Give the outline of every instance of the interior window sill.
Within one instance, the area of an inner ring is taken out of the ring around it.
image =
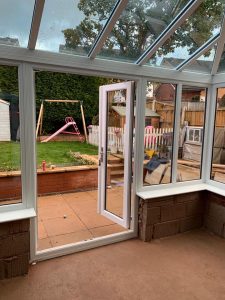
[[[137,196],[139,196],[143,200],[156,198],[169,196],[182,194],[194,192],[198,191],[207,190],[207,186],[209,185],[202,183],[200,183],[198,184],[186,186],[173,186],[165,188],[155,190],[141,191],[137,192]]]
[[[31,218],[36,217],[36,213],[34,209],[32,208],[26,208],[28,209],[23,209],[11,211],[3,212],[0,213],[0,223],[6,223],[4,222],[14,221]]]

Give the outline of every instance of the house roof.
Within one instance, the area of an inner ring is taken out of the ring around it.
[[[124,106],[112,106],[112,109],[116,112],[121,116],[125,116],[126,114],[126,107]],[[148,108],[145,108],[145,117],[160,117],[160,115],[153,111]],[[134,115],[136,115],[136,106],[134,109]]]

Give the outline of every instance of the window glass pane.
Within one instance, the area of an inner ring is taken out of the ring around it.
[[[213,62],[215,55],[215,48],[212,49],[203,55],[201,56],[196,60],[192,63],[186,67],[185,68],[184,70],[195,71],[193,72],[204,73],[211,73]]]
[[[204,1],[199,7],[175,32],[164,44],[155,54],[149,61],[150,65],[173,69],[177,67],[181,63],[188,58],[201,46],[220,31],[221,27],[221,22],[223,17],[225,5],[225,1]],[[208,54],[207,52],[204,56],[207,61]]]
[[[195,180],[200,179],[201,175],[201,169],[202,151],[205,113],[206,101],[207,92],[205,88],[197,87],[183,86],[182,93],[182,106],[180,114],[181,119],[180,120],[179,143],[178,156],[177,179],[178,182],[183,181]]]
[[[0,205],[10,204],[20,202],[22,197],[21,178],[20,147],[19,104],[18,79],[18,67],[0,66]]]
[[[61,0],[46,0],[42,19],[36,47],[38,49],[56,52],[71,54],[87,55],[97,36],[103,27],[111,13],[116,2],[116,0],[104,1],[95,1]]]
[[[225,160],[225,88],[219,88],[217,91],[217,103],[216,112],[215,127],[214,134],[213,153],[212,164],[211,175],[211,179],[212,179],[219,182],[225,183],[225,174],[224,170]]]
[[[176,85],[166,83],[148,82],[147,89],[145,112],[145,122],[144,143],[145,155],[143,165],[143,177],[144,185],[152,185],[170,183],[171,181],[171,174],[172,152],[174,125],[174,113],[176,93]]]
[[[188,2],[188,0],[181,1],[175,0],[166,0],[168,1],[155,0],[151,1],[143,0],[137,1],[133,0],[128,2],[127,6],[116,23],[108,39],[107,39],[99,56],[111,59],[119,59],[127,61],[136,61],[139,57],[152,43],[163,31],[180,11]]]
[[[34,6],[34,0],[8,0],[6,1],[0,1],[0,44],[4,44],[8,45],[15,46],[27,47],[28,41],[31,25]]]
[[[224,48],[221,58],[220,63],[218,69],[218,73],[223,73],[225,70],[225,48]]]

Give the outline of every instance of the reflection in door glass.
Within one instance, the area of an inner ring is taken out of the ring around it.
[[[124,182],[124,149],[126,118],[126,90],[121,90],[119,91],[108,92],[107,96],[107,135],[106,139],[107,147],[107,163],[106,172],[107,184],[105,201],[105,209],[110,212],[122,218],[123,216],[123,204]]]

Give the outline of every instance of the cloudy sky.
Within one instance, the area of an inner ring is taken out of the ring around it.
[[[64,38],[62,30],[69,28],[73,28],[77,26],[83,18],[83,14],[78,10],[77,5],[80,0],[45,0],[45,6],[40,29],[36,48],[46,50],[59,52],[59,44],[64,44]],[[18,38],[21,47],[27,47],[33,12],[34,4],[35,0],[0,0],[0,37],[5,37]]]

